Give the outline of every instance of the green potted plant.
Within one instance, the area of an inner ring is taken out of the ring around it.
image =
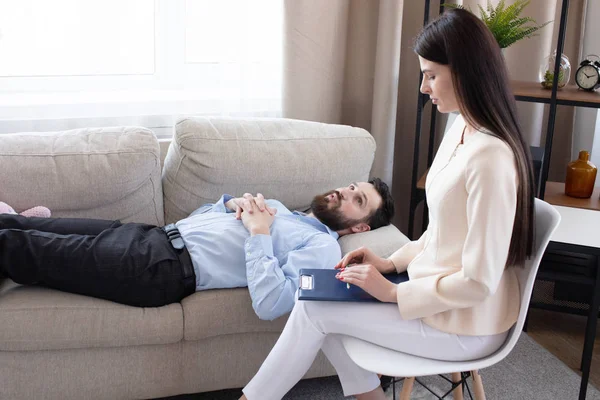
[[[490,30],[498,43],[501,49],[503,49],[522,39],[536,36],[538,31],[550,23],[552,21],[548,21],[540,25],[531,17],[524,17],[520,15],[529,4],[531,0],[517,0],[512,4],[506,7],[505,0],[500,0],[495,7],[489,0],[485,9],[480,5],[478,5],[481,19]],[[546,58],[539,71],[539,81],[544,89],[552,89],[554,74],[554,62],[556,54]],[[561,57],[561,64],[559,70],[558,89],[562,88],[568,83],[570,76],[570,64],[568,58],[563,54]],[[465,9],[462,5],[446,3],[442,5],[449,8],[458,8]],[[468,11],[472,12],[468,7]]]
[[[522,17],[521,13],[529,4],[531,0],[518,0],[507,7],[504,0],[500,0],[495,7],[488,0],[486,10],[479,4],[480,17],[490,30],[496,39],[500,47],[503,49],[524,38],[536,36],[536,32],[551,22],[551,20],[540,25],[531,17]],[[442,5],[451,8],[465,8],[461,5],[446,3]],[[469,7],[467,10],[472,12]]]
[[[542,80],[541,81],[542,87],[546,88],[547,89],[551,89],[553,84],[554,74],[551,70],[547,69],[544,74],[544,76]],[[564,71],[562,68],[559,71],[559,73],[558,84],[561,89],[566,83],[564,83]]]

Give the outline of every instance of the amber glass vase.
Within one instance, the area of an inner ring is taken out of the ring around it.
[[[583,198],[589,198],[593,193],[597,170],[596,166],[589,161],[590,155],[588,151],[579,151],[579,158],[569,163],[567,167],[566,173],[565,194],[572,197]]]

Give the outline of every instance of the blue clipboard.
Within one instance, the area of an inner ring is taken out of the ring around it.
[[[380,302],[378,300],[357,286],[351,284],[349,290],[346,283],[337,279],[335,276],[339,271],[334,269],[301,269],[299,272],[299,287],[298,300],[328,301],[370,302]],[[383,274],[387,279],[396,284],[398,284],[409,280],[408,274],[404,272],[400,274],[395,273]]]

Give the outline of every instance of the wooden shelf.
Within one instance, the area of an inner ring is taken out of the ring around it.
[[[573,84],[570,84],[557,91],[557,104],[600,108],[600,92],[593,92],[583,91]],[[540,83],[527,81],[511,81],[512,88],[516,99],[522,101],[549,103],[552,91],[547,89],[543,89]]]
[[[561,206],[579,208],[600,211],[600,187],[596,187],[591,197],[587,199],[580,199],[567,196],[564,192],[565,183],[547,181],[545,190],[544,201],[554,205]]]

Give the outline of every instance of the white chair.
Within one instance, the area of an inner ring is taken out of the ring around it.
[[[485,396],[481,379],[476,371],[496,364],[506,357],[514,347],[521,333],[526,317],[536,275],[544,252],[554,231],[560,222],[560,214],[550,204],[535,198],[535,250],[533,256],[522,269],[517,269],[521,292],[521,306],[517,322],[511,329],[505,343],[494,353],[489,356],[471,361],[457,362],[433,360],[395,351],[349,336],[343,338],[343,344],[352,360],[364,369],[392,377],[406,377],[401,395],[401,400],[409,399],[415,376],[426,376],[451,373],[453,382],[454,398],[462,398],[462,383],[470,374],[473,378],[473,384],[476,400],[484,400]],[[470,371],[465,373],[456,371]]]

